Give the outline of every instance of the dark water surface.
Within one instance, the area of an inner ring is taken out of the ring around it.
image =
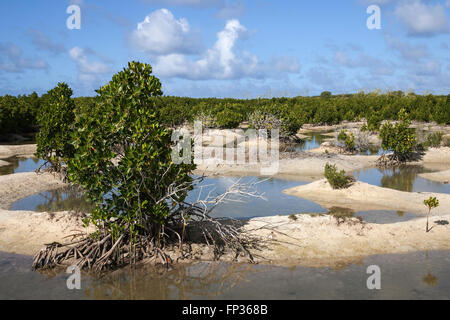
[[[214,263],[201,263],[185,266],[177,266],[168,271],[148,266],[134,269],[128,268],[114,272],[100,279],[83,273],[81,280],[81,290],[68,290],[66,283],[69,274],[62,271],[51,274],[41,274],[31,270],[32,257],[0,253],[0,299],[149,299],[153,300],[170,299],[230,299],[234,300],[249,299],[450,299],[450,251],[431,251],[403,254],[381,255],[371,256],[351,264],[343,265],[336,269],[300,267],[289,268],[261,265]],[[378,265],[381,270],[381,290],[368,290],[366,284],[368,277],[367,268],[372,265]]]

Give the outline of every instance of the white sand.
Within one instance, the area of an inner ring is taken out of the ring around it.
[[[264,256],[258,261],[262,263],[272,263],[278,265],[290,266],[303,265],[316,267],[323,266],[329,266],[336,267],[343,264],[357,262],[369,255],[391,253],[403,253],[426,250],[450,250],[450,225],[438,225],[433,223],[446,217],[433,216],[430,220],[430,226],[434,226],[429,233],[425,233],[426,219],[422,218],[403,222],[388,224],[359,223],[355,218],[339,225],[334,217],[328,216],[313,217],[307,214],[299,214],[296,221],[283,216],[252,219],[245,228],[261,239],[261,244],[268,247],[262,252],[253,252]]]
[[[64,186],[62,182],[52,174],[47,173],[41,174],[36,174],[35,172],[21,173],[0,176],[0,209],[9,209],[9,206],[14,202],[21,199],[43,191],[58,189]]]
[[[437,182],[448,183],[450,182],[450,170],[445,170],[447,171],[442,171],[430,173],[425,173],[419,174],[420,177]]]
[[[340,206],[356,210],[387,210],[404,211],[424,214],[428,211],[422,202],[431,196],[439,198],[440,206],[433,210],[434,214],[439,215],[450,215],[450,194],[429,193],[403,192],[395,190],[371,185],[357,181],[350,188],[338,190],[333,190],[325,178],[324,179],[283,191],[287,194],[303,198],[314,201],[328,208],[335,206]]]
[[[39,213],[27,211],[8,211],[0,209],[0,251],[28,255],[34,255],[47,244],[55,242],[64,243],[69,242],[70,238],[66,238],[67,236],[82,232],[87,232],[83,225],[81,219],[67,212],[63,212],[51,214],[47,213]]]
[[[10,163],[2,160],[0,160],[0,167],[5,166],[12,165]]]
[[[0,159],[4,159],[16,156],[19,157],[33,157],[36,151],[36,144],[29,144],[27,145],[0,145]]]
[[[326,163],[335,164],[340,170],[343,169],[348,172],[368,168],[375,166],[375,161],[379,158],[376,156],[360,156],[338,155],[318,155],[306,153],[298,154],[296,158],[290,158],[280,159],[278,163],[278,170],[274,177],[281,177],[290,176],[298,180],[305,181],[317,180],[323,177],[324,168]],[[221,164],[205,163],[197,166],[196,174],[216,175],[256,176],[261,175],[262,164],[246,164],[242,165],[232,164]]]

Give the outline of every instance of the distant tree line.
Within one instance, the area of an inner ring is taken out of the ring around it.
[[[350,121],[373,118],[389,120],[397,120],[397,115],[401,109],[405,109],[413,120],[429,122],[434,121],[440,124],[450,124],[450,95],[419,95],[397,91],[382,94],[374,92],[370,93],[364,93],[333,95],[329,92],[325,92],[318,96],[312,97],[242,99],[195,98],[166,96],[162,97],[152,97],[161,120],[164,125],[173,127],[188,122],[192,122],[196,119],[208,119],[213,126],[223,128],[235,128],[240,123],[248,120],[256,110],[280,118],[293,133],[305,123],[329,125],[338,123],[344,120]],[[7,95],[0,97],[0,133],[22,133],[38,130],[36,118],[37,112],[46,96],[39,97],[35,92],[31,94],[15,97]],[[75,98],[76,110],[77,114],[90,109],[96,104],[98,97],[82,97]]]

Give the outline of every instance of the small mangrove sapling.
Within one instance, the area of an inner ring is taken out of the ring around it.
[[[425,200],[424,201],[425,206],[427,206],[428,210],[427,218],[426,231],[427,233],[432,230],[430,229],[429,228],[429,216],[433,208],[437,208],[439,205],[439,200],[435,197],[430,197],[429,199]]]

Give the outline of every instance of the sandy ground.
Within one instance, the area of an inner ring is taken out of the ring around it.
[[[316,266],[337,265],[369,255],[383,253],[401,253],[422,250],[450,250],[450,241],[449,225],[437,225],[436,221],[450,219],[450,194],[409,193],[386,189],[358,182],[346,190],[332,190],[325,180],[319,180],[310,184],[287,190],[286,193],[315,201],[326,207],[343,206],[357,210],[363,208],[398,210],[423,214],[427,211],[422,201],[432,195],[439,198],[441,206],[433,211],[430,221],[433,228],[429,233],[425,233],[425,217],[403,222],[387,224],[362,223],[355,219],[339,224],[335,218],[330,216],[312,216],[308,214],[297,215],[297,220],[292,220],[285,216],[252,219],[245,224],[244,228],[260,239],[260,244],[267,247],[259,252],[254,252],[259,262],[280,265],[303,265]],[[56,241],[67,242],[64,238],[80,230],[84,232],[80,218],[66,212],[52,214],[21,211],[8,211],[11,204],[20,199],[46,190],[59,188],[63,186],[62,182],[51,174],[21,173],[12,175],[0,176],[0,251],[31,255],[35,254],[44,244]],[[297,158],[285,158],[280,160],[279,174],[291,177],[309,176],[314,180],[320,179],[326,162],[335,163],[340,168],[350,171],[366,167],[372,167],[377,156],[313,155],[302,154]],[[215,165],[209,169],[209,173],[226,174],[259,175],[259,166],[235,166]],[[450,162],[450,148],[431,149],[425,158],[433,165],[443,161]],[[8,151],[4,147],[0,148],[0,154],[9,156],[27,153],[31,151],[29,146],[21,146]]]
[[[319,179],[323,176],[324,168],[326,163],[335,164],[339,169],[343,169],[348,172],[358,170],[375,166],[375,162],[379,156],[357,156],[330,154],[328,155],[303,152],[282,158],[282,154],[277,167],[275,163],[276,170],[275,177],[284,177],[289,176],[293,179],[304,181],[311,181]],[[269,165],[255,164],[245,164],[241,165],[233,164],[224,164],[204,163],[197,166],[195,173],[200,175],[203,174],[207,176],[216,175],[256,176],[261,175],[265,175],[263,169]]]
[[[419,163],[450,163],[450,147],[442,147],[440,148],[431,148],[427,150],[422,159]]]
[[[428,211],[422,202],[431,196],[439,198],[440,206],[432,211],[438,215],[450,215],[450,195],[446,194],[432,193],[428,193],[404,192],[386,188],[371,185],[358,181],[348,188],[339,190],[333,190],[325,178],[308,184],[284,190],[285,194],[301,197],[318,203],[327,208],[338,206],[344,207],[355,210],[387,210],[404,211],[424,214]]]
[[[29,173],[22,173],[0,176],[0,251],[15,253],[20,254],[33,255],[39,251],[45,244],[55,242],[67,242],[64,238],[73,233],[73,230],[83,230],[81,218],[67,212],[53,213],[41,213],[26,211],[8,211],[9,207],[16,201],[40,192],[60,188],[64,186],[60,179],[49,173],[39,174],[31,172]]]
[[[70,213],[65,212],[55,213],[41,213],[26,211],[9,211],[0,209],[0,251],[28,255],[34,255],[47,244],[55,242],[64,243],[69,242],[70,238],[65,237],[87,231],[83,226],[81,219]]]
[[[261,239],[261,246],[267,246],[262,252],[253,252],[263,257],[258,257],[259,262],[287,266],[305,265],[315,267],[336,267],[350,263],[354,263],[369,255],[389,253],[403,253],[426,250],[450,250],[450,225],[439,225],[434,222],[447,218],[448,216],[441,217],[437,216],[430,218],[432,229],[429,233],[425,233],[426,219],[422,218],[404,222],[389,224],[375,224],[360,222],[354,219],[338,224],[336,218],[329,216],[313,216],[306,214],[298,214],[296,222],[285,216],[252,219],[244,228]]]
[[[60,188],[65,185],[53,175],[48,173],[41,174],[37,174],[33,172],[28,173],[20,173],[0,176],[0,209],[9,209],[10,205],[16,201],[21,199],[43,191],[52,190]]]
[[[33,157],[36,151],[36,144],[29,144],[27,145],[0,145],[0,159],[4,159],[16,156],[19,157]]]
[[[0,160],[0,167],[5,166],[11,165],[9,164],[11,163],[2,160]]]
[[[419,174],[420,177],[437,182],[448,183],[450,182],[450,170],[445,170],[447,171],[442,171],[430,173],[425,173]]]

